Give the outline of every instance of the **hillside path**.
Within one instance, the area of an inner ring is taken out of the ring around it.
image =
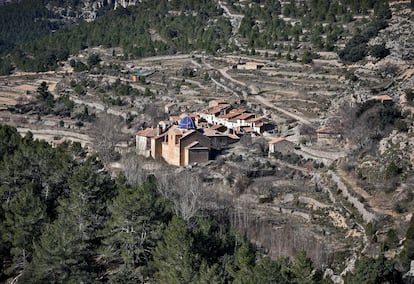
[[[255,99],[261,103],[282,113],[302,123],[310,126],[312,124],[311,121],[303,117],[290,112],[282,108],[276,106],[267,99],[262,96],[257,95],[256,97],[255,95]]]
[[[354,180],[341,169],[338,166],[335,171],[340,178],[347,183],[354,192],[363,197],[373,211],[386,215],[389,215],[396,219],[400,217],[398,214],[392,210],[392,206],[389,200],[385,199],[385,197],[373,196],[356,184]]]

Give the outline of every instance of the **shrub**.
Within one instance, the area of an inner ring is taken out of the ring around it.
[[[392,161],[387,166],[385,170],[385,177],[388,179],[397,176],[401,171],[399,167]]]
[[[412,103],[414,99],[414,93],[412,89],[406,89],[405,91],[406,97],[406,99],[408,103]]]
[[[369,53],[370,55],[379,59],[381,59],[389,55],[390,54],[390,50],[384,46],[386,45],[385,44],[381,44],[379,45],[375,45],[370,47]]]

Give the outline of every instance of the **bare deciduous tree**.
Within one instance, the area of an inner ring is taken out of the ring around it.
[[[164,112],[162,108],[153,104],[149,104],[145,106],[145,108],[144,112],[148,121],[150,125],[156,125],[157,122],[166,118],[166,114]]]
[[[147,179],[149,175],[154,175],[154,171],[160,170],[162,166],[158,161],[138,155],[134,152],[128,152],[123,155],[121,163],[123,166],[124,170],[123,172],[128,182],[133,185],[140,185],[144,183]]]
[[[299,134],[302,135],[306,143],[306,141],[312,142],[313,139],[311,139],[316,137],[316,130],[315,132],[316,126],[311,126],[307,124],[301,124],[299,128]]]
[[[186,221],[187,221],[194,217],[201,208],[202,202],[205,198],[206,191],[205,190],[201,178],[197,175],[186,170],[178,174],[164,172],[156,174],[158,184],[158,188],[161,194],[170,200],[174,205],[174,209],[176,214],[181,216]]]
[[[116,144],[120,142],[125,139],[125,138],[121,131],[121,124],[119,118],[108,114],[104,114],[99,118],[95,124],[93,129],[92,134],[94,138],[94,145],[97,152],[101,160],[105,164],[107,164],[114,160],[116,156],[115,148]]]
[[[122,156],[122,164],[124,168],[124,174],[129,183],[139,185],[144,183],[148,174],[148,170],[147,172],[143,167],[143,158],[135,153],[133,151],[132,153],[128,153]]]

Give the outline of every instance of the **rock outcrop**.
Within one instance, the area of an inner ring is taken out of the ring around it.
[[[403,279],[403,283],[406,284],[414,284],[414,260],[411,261],[410,269],[405,275],[404,273]]]

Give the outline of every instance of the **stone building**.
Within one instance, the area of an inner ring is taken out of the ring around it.
[[[338,128],[331,126],[326,126],[320,128],[316,130],[318,143],[325,145],[333,145],[339,142],[342,137],[340,130]]]
[[[280,137],[281,138],[276,138],[269,141],[269,155],[276,152],[279,152],[285,155],[294,151],[294,145],[292,142],[288,141],[284,138]]]
[[[178,126],[173,126],[167,131],[161,144],[161,155],[167,163],[177,166],[185,166],[195,162],[205,162],[209,160],[209,154],[211,146],[211,143],[208,137],[204,136],[203,134],[196,130],[193,120],[188,116],[185,116],[180,122]]]
[[[264,64],[262,63],[250,61],[243,64],[237,64],[237,67],[235,67],[239,70],[259,70],[263,68],[264,66]]]
[[[136,137],[136,148],[137,154],[147,157],[149,157],[152,155],[151,152],[151,139],[157,135],[157,129],[151,128],[147,128],[137,132]]]

